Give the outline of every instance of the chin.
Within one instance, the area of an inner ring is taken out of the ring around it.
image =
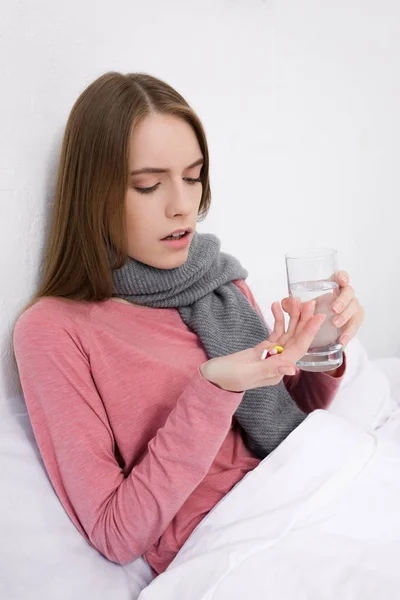
[[[143,257],[143,259],[137,259],[146,264],[153,267],[160,269],[169,269],[176,268],[183,265],[186,261],[188,257],[188,250],[180,253],[173,253],[169,256],[163,256],[155,258],[149,257]]]
[[[184,252],[182,256],[172,256],[168,259],[164,259],[163,261],[160,261],[161,265],[158,265],[158,268],[163,269],[169,269],[176,268],[183,265],[186,261],[188,257],[188,252]]]

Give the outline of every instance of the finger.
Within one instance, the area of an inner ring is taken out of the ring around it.
[[[258,388],[266,386],[271,386],[278,385],[283,378],[283,377],[284,376],[279,374],[274,377],[270,377],[266,379],[262,379],[258,381],[255,382],[246,389],[251,389]]]
[[[269,379],[279,376],[284,375],[294,375],[296,372],[296,366],[293,364],[286,361],[281,364],[278,364],[274,366],[270,365],[267,365],[268,368],[265,368],[260,371],[261,376],[258,381]]]
[[[296,332],[296,335],[300,334],[303,330],[306,325],[312,317],[313,317],[316,305],[316,300],[311,300],[301,304],[301,314],[300,318]]]
[[[299,298],[289,297],[291,298],[284,298],[281,303],[284,311],[288,314],[290,318],[287,330],[283,337],[289,339],[290,339],[296,330],[301,314],[301,303]],[[282,340],[282,344],[286,344],[286,339]]]
[[[296,365],[286,359],[282,358],[282,355],[277,355],[268,358],[262,361],[260,360],[253,364],[253,368],[252,377],[257,385],[269,379],[272,379],[276,377],[281,377],[285,374],[290,375],[294,375],[296,371]],[[282,368],[283,372],[279,372]]]
[[[345,309],[338,315],[334,317],[332,321],[335,326],[339,328],[342,327],[359,312],[359,304],[357,299],[353,298]]]
[[[280,336],[275,333],[271,333],[271,334],[268,339],[272,344],[273,345],[277,343],[280,339],[281,336]]]
[[[296,331],[296,337],[292,338],[281,356],[286,360],[295,363],[307,352],[312,342],[325,319],[327,315],[317,314],[312,317],[304,326],[303,330],[298,334]]]
[[[274,329],[273,333],[264,341],[254,347],[254,352],[251,357],[256,360],[261,357],[264,349],[270,350],[279,340],[279,344],[283,346],[287,343],[289,337],[285,334],[280,336],[281,327],[279,322],[280,316],[278,307],[274,307],[274,304],[280,304],[277,302],[272,305],[275,312],[278,323]],[[315,300],[311,300],[299,305],[301,309],[300,317],[295,333],[296,337],[302,332],[307,324],[313,316],[315,305]],[[310,342],[312,341],[313,337]]]
[[[349,279],[350,281],[349,274],[345,271],[338,271],[335,278],[337,282],[342,287],[343,287],[349,284]]]
[[[284,315],[279,302],[277,301],[271,305],[271,309],[275,320],[274,329],[272,333],[273,339],[279,339],[285,332],[285,322]]]
[[[333,311],[339,314],[348,306],[354,297],[354,289],[349,285],[344,287],[332,306]]]
[[[342,332],[341,336],[339,340],[343,347],[343,350],[347,346],[349,342],[357,333],[364,319],[364,310],[362,306],[356,315],[348,322],[345,328]]]

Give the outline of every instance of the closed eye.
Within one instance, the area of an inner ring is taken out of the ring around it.
[[[185,181],[190,184],[194,184],[200,182],[201,182],[201,177],[197,178],[184,178]]]
[[[146,194],[150,193],[154,191],[159,187],[160,183],[159,183],[154,186],[145,188],[135,187],[134,189],[140,193],[145,194]]]
[[[140,187],[135,187],[134,189],[140,193],[144,194],[148,194],[154,192],[160,185],[160,183],[157,183],[157,184],[151,187],[142,188]],[[189,178],[185,177],[187,178],[183,178],[185,182],[189,184],[189,185],[193,185],[196,183],[201,183],[201,177],[197,178]]]

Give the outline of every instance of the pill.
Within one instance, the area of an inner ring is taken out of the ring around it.
[[[266,358],[268,358],[275,355],[280,354],[283,352],[283,347],[278,345],[270,349],[271,350],[264,349],[261,356],[261,360],[263,360]]]
[[[278,352],[276,348],[273,348],[268,351],[267,356],[268,357],[278,354]]]

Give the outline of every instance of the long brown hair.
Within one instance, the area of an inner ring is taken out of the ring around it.
[[[203,127],[197,115],[180,94],[165,82],[148,74],[108,72],[98,78],[85,89],[74,104],[68,119],[64,135],[58,170],[53,211],[43,265],[43,277],[38,289],[26,309],[43,297],[49,296],[81,301],[101,301],[112,297],[112,269],[122,267],[128,258],[124,203],[128,183],[130,139],[138,122],[148,114],[154,112],[179,116],[191,125],[197,137],[204,159],[201,175],[202,185],[202,195],[199,211],[199,219],[204,218],[209,209],[211,198],[209,179],[209,159],[207,142]],[[110,255],[114,257],[111,265]]]

